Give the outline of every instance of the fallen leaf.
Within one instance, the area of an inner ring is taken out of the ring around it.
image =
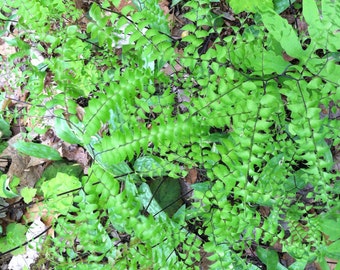
[[[129,0],[121,0],[119,5],[117,9],[120,13],[122,9],[126,6],[130,6],[135,7],[133,3],[133,1]]]
[[[260,206],[259,209],[260,214],[264,217],[268,217],[270,214],[270,207],[262,206]]]
[[[2,39],[0,39],[0,55],[5,59],[12,54],[14,54],[16,51],[16,47],[10,45]],[[10,35],[9,34],[7,38],[14,38],[14,36]]]
[[[163,68],[162,67],[162,71],[167,75],[170,76],[182,70],[184,68],[178,63],[180,62],[178,62],[177,61],[175,65],[165,64]]]
[[[294,263],[295,261],[295,259],[287,253],[283,253],[283,254],[280,260],[283,265],[283,266],[288,267]]]
[[[160,7],[163,11],[165,15],[169,14],[170,10],[169,9],[169,2],[167,0],[163,0],[159,2],[159,5]]]
[[[2,152],[0,156],[0,160],[7,159],[12,161],[9,167],[7,174],[11,180],[14,176],[20,178],[20,187],[18,187],[18,192],[23,187],[33,187],[37,181],[41,176],[46,164],[45,162],[39,162],[36,158],[30,165],[31,157],[24,155],[19,154],[17,150],[14,147],[10,146],[18,141],[24,140],[21,134],[17,134],[8,141],[9,146]]]
[[[190,184],[192,184],[196,183],[197,179],[198,173],[196,168],[191,168],[193,169],[190,169],[186,177],[185,176],[185,181]]]
[[[77,145],[71,144],[64,142],[63,141],[61,149],[62,153],[62,156],[70,161],[74,161],[81,165],[84,169],[88,167],[91,159],[90,158],[88,154],[85,150],[85,149]]]
[[[202,248],[200,248],[200,253],[199,251],[200,255],[201,259],[200,258],[199,266],[201,270],[207,270],[211,268],[211,266],[213,263],[212,261],[208,259],[208,257],[213,255],[213,253],[208,253]],[[197,263],[196,264],[197,266]]]

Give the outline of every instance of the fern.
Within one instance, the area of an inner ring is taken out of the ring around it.
[[[190,33],[181,40],[187,44],[180,55],[176,53],[165,16],[155,1],[138,1],[135,9],[127,7],[120,13],[112,10],[110,1],[91,5],[86,32],[82,32],[75,22],[57,31],[50,29],[54,19],[64,14],[73,20],[78,19],[76,10],[57,1],[50,4],[28,1],[21,9],[18,5],[19,25],[26,29],[31,22],[39,41],[48,43],[48,54],[55,54],[47,62],[57,87],[49,89],[56,96],[45,105],[58,117],[55,123],[59,136],[66,141],[83,145],[94,160],[88,175],[78,180],[81,188],[72,191],[66,208],[54,209],[62,213],[55,221],[54,228],[58,236],[47,251],[61,270],[81,259],[80,267],[100,267],[101,263],[109,268],[126,269],[148,268],[197,269],[206,252],[211,269],[260,269],[247,259],[245,251],[254,247],[258,256],[270,270],[280,266],[276,252],[264,249],[263,245],[271,247],[279,243],[296,261],[292,267],[301,268],[315,260],[324,264],[326,257],[338,259],[339,231],[330,232],[329,225],[334,224],[339,207],[336,197],[340,191],[334,189],[337,174],[332,170],[333,162],[330,147],[339,144],[338,121],[329,117],[320,118],[321,106],[328,107],[339,99],[339,55],[338,18],[334,15],[340,6],[336,2],[322,0],[321,8],[312,0],[303,1],[303,15],[309,25],[307,35],[301,38],[295,29],[273,10],[271,3],[264,2],[263,7],[255,11],[253,3],[236,4],[229,1],[236,12],[244,10],[259,13],[246,15],[252,25],[241,18],[244,30],[234,26],[230,34],[226,35],[226,27],[212,11],[211,1],[186,1],[186,18],[192,22],[182,28]],[[163,178],[180,178],[186,175],[185,168],[200,168],[204,181],[192,185],[194,192],[191,204],[181,206],[174,215],[168,215],[156,200],[149,183]],[[23,17],[28,10],[43,13],[48,23],[43,30],[33,17]],[[77,117],[77,97],[90,99],[82,117]],[[171,66],[180,65],[181,69],[171,76],[164,74],[163,67],[166,63]],[[29,83],[35,96],[42,100],[41,86]],[[297,60],[291,63],[282,58],[283,52]],[[43,79],[44,72],[33,69],[33,75]],[[56,13],[48,21],[48,7]],[[121,54],[114,51],[118,44],[122,46]],[[185,96],[185,101],[180,101],[179,95]],[[212,42],[214,46],[207,46],[207,40]]]

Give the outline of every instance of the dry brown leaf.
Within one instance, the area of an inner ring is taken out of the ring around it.
[[[177,62],[174,66],[167,64],[165,64],[163,68],[162,67],[162,71],[167,75],[170,76],[177,72],[181,71],[184,68],[178,63]]]
[[[1,55],[3,59],[7,59],[7,57],[16,52],[16,48],[13,46],[11,46],[2,39],[0,39],[0,55]],[[8,38],[14,38],[14,36],[10,35],[9,34]]]
[[[331,270],[335,270],[335,269],[337,265],[338,263],[339,265],[339,261],[337,260],[327,258],[325,259],[330,269]]]
[[[83,5],[83,0],[74,0],[76,8],[78,9],[82,9]]]
[[[191,168],[193,169],[190,169],[186,177],[185,176],[185,181],[190,184],[192,184],[196,183],[198,175],[197,169],[195,168]]]
[[[132,1],[130,0],[121,0],[120,3],[120,4],[117,9],[120,13],[122,9],[126,6],[130,6],[135,7]]]
[[[160,7],[163,11],[165,15],[169,14],[170,10],[169,9],[169,1],[165,0],[163,0],[159,2],[159,5]]]
[[[339,172],[340,170],[340,147],[338,144],[337,148],[336,146],[333,152],[333,156],[334,162],[333,169]]]
[[[268,217],[270,214],[270,207],[262,206],[260,206],[259,209],[260,214],[264,217]]]
[[[274,250],[278,252],[282,252],[282,245],[278,240],[272,247]]]
[[[22,135],[18,134],[10,139],[8,142],[9,146],[1,153],[0,158],[8,158],[12,161],[10,165],[9,169],[7,173],[8,177],[11,179],[15,176],[20,178],[20,187],[18,188],[19,192],[21,187],[34,187],[36,181],[40,178],[45,167],[45,163],[39,163],[33,162],[38,165],[29,166],[31,159],[32,158],[28,156],[22,155],[13,147],[11,145],[20,140],[22,140]]]
[[[88,167],[90,162],[90,158],[88,154],[85,150],[85,149],[77,145],[71,144],[64,142],[62,144],[62,156],[69,160],[70,161],[74,161],[81,165],[84,169]]]
[[[76,115],[79,120],[82,121],[84,116],[85,112],[84,108],[78,105],[77,104],[76,111]]]
[[[58,149],[60,146],[59,141],[60,143],[60,139],[58,138],[53,130],[54,129],[48,129],[45,134],[41,136],[41,143],[45,145],[47,145],[56,149]]]
[[[281,258],[281,264],[282,262],[283,266],[288,267],[294,263],[295,261],[295,259],[287,253],[284,253]]]
[[[55,219],[59,216],[48,210],[47,209],[44,205],[44,202],[38,202],[27,208],[27,211],[24,216],[23,223],[30,223],[34,221],[36,219],[41,219],[44,224],[49,228],[52,224],[54,219]],[[54,231],[53,229],[49,229],[47,233],[48,235],[52,236],[54,235]]]
[[[205,252],[203,248],[202,249],[201,247],[199,252],[201,257],[200,263],[199,261],[199,266],[201,270],[206,270],[210,269],[212,264],[214,263],[208,259],[208,257],[213,255],[213,253],[209,253]]]
[[[299,32],[301,33],[306,32],[307,34],[308,28],[308,24],[304,21],[303,21],[298,18],[297,20],[297,24]]]
[[[321,270],[321,268],[317,263],[313,262],[314,263],[309,263],[311,264],[306,265],[305,270]]]

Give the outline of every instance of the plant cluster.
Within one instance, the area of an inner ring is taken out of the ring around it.
[[[238,14],[239,25],[227,26],[224,17],[215,13],[215,1],[187,0],[183,6],[184,17],[190,22],[181,29],[187,33],[180,41],[171,36],[167,19],[156,1],[139,1],[118,11],[119,1],[105,1],[91,4],[84,20],[81,11],[68,1],[15,1],[2,3],[1,18],[4,27],[3,35],[9,31],[12,21],[17,21],[18,35],[4,40],[19,49],[8,59],[14,65],[16,59],[21,59],[19,66],[25,66],[21,82],[29,93],[30,110],[24,115],[37,121],[52,111],[55,119],[54,128],[59,138],[69,143],[82,145],[94,159],[88,175],[80,177],[60,173],[41,185],[47,209],[56,216],[53,226],[56,236],[46,241],[45,258],[56,270],[72,266],[117,269],[198,269],[204,255],[208,257],[210,269],[258,269],[261,264],[270,269],[286,269],[279,261],[279,256],[273,247],[278,245],[296,260],[288,269],[303,269],[309,262],[318,261],[323,269],[327,269],[327,258],[340,259],[339,200],[340,184],[333,166],[332,149],[340,143],[338,119],[322,111],[336,111],[340,95],[339,87],[340,3],[329,0],[302,0],[302,16],[309,28],[301,33],[280,16],[271,1],[230,1],[230,5]],[[169,193],[192,167],[201,173],[200,181],[192,185],[193,194],[189,201],[168,213],[155,194],[166,180],[169,184]],[[31,64],[38,51],[46,59],[37,65]],[[260,262],[253,261],[248,250],[255,250]],[[53,76],[53,82],[47,85],[46,78]],[[85,104],[79,105],[79,99],[86,100]],[[155,188],[151,189],[153,181],[158,181]],[[171,75],[164,67],[171,67]],[[80,106],[84,112],[79,115]]]

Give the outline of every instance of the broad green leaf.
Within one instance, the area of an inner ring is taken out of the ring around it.
[[[338,30],[340,25],[340,20],[338,15],[340,11],[340,6],[338,1],[323,0],[320,5],[319,1],[312,0],[303,0],[303,15],[308,25],[308,32],[311,38],[314,49],[327,47],[327,50],[331,52],[335,52],[339,50],[339,34]]]
[[[171,217],[172,217],[177,210],[183,205],[183,201],[181,198],[181,187],[178,179],[174,179],[169,177],[165,177],[161,178],[158,178],[154,180],[151,180],[150,184],[150,188],[155,198],[164,211]]]
[[[186,212],[186,206],[184,203],[176,212],[172,217],[172,220],[178,224],[185,224]]]
[[[269,249],[265,249],[259,246],[258,246],[256,250],[256,253],[257,255],[260,259],[267,267],[269,269],[274,269],[272,270],[279,269],[281,269],[277,267],[279,263],[279,260],[277,252],[274,250]]]
[[[338,225],[340,221],[340,217],[337,219],[332,219],[326,214],[327,215],[322,215],[319,217],[319,221],[321,226],[322,233],[323,232],[327,235],[328,235],[330,240],[333,241],[340,239],[340,228]]]
[[[273,9],[273,4],[272,0],[245,0],[241,1],[237,0],[229,0],[230,5],[232,8],[235,14],[237,14],[244,11],[249,12],[255,13],[259,11],[259,10],[268,9]]]
[[[16,190],[16,186],[20,183],[20,179],[17,177],[13,177],[12,181],[6,174],[4,174],[0,176],[0,197],[7,198],[14,198],[18,196],[19,196]]]
[[[273,1],[274,3],[274,10],[279,14],[280,14],[284,11],[292,4],[296,1],[294,0],[275,0]]]
[[[327,258],[328,257],[329,257],[333,259],[340,260],[340,239],[335,242],[329,245],[326,249]]]
[[[287,268],[290,270],[298,270],[305,269],[305,268],[307,264],[307,263],[302,261],[298,261],[292,264]]]
[[[164,212],[156,200],[153,199],[153,195],[150,189],[149,185],[145,184],[147,183],[142,183],[139,188],[140,193],[139,197],[144,207],[150,214],[154,215],[158,214],[160,217],[165,218],[166,216],[165,212]]]
[[[41,144],[30,142],[19,141],[12,145],[15,148],[21,153],[25,154],[29,156],[51,160],[61,160],[61,158],[59,152],[51,147]]]
[[[68,122],[63,118],[61,117],[56,117],[55,120],[55,127],[56,135],[62,140],[71,144],[80,144],[81,142],[79,138],[77,136],[71,129]]]
[[[325,258],[322,258],[318,260],[319,268],[320,266],[321,270],[330,270],[330,268]]]
[[[0,139],[3,138],[9,138],[11,136],[12,132],[11,132],[9,123],[3,119],[1,115],[0,116]]]
[[[286,19],[284,19],[275,12],[271,10],[267,10],[261,14],[263,22],[265,26],[268,30],[271,35],[280,43],[283,50],[290,56],[299,59],[305,59],[307,56],[307,52],[302,49],[299,39],[295,30],[288,23]]]
[[[144,175],[142,176],[147,176],[151,177],[156,176],[162,176],[164,173],[164,169],[162,165],[160,164],[164,163],[159,157],[153,156],[144,156],[137,159],[134,164],[134,170],[138,173]]]
[[[8,147],[8,143],[6,142],[0,142],[0,154]]]
[[[33,188],[25,187],[22,189],[21,188],[20,194],[23,198],[24,202],[27,204],[31,202],[32,202],[33,197],[36,195],[37,189]]]
[[[93,3],[91,6],[90,11],[89,9],[89,14],[92,19],[97,22],[101,22],[102,18],[101,14],[101,10],[97,3]],[[100,25],[103,26],[105,25]]]

